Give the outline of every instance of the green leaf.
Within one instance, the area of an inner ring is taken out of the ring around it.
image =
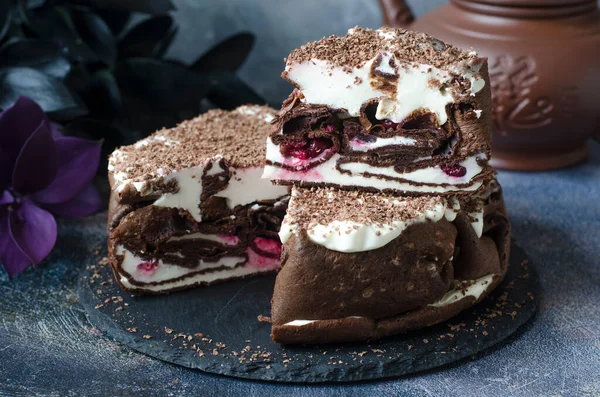
[[[90,49],[96,53],[100,61],[112,67],[116,61],[117,55],[117,45],[116,40],[112,32],[104,20],[99,16],[94,13],[75,9],[71,11],[73,23],[80,36]]]
[[[204,77],[178,65],[154,59],[147,59],[133,58],[118,64],[115,71],[115,76],[120,89],[130,124],[144,134],[148,134],[164,126],[173,126],[178,122],[197,115],[200,111],[200,102],[207,94],[210,87],[208,82]]]
[[[249,33],[239,33],[223,41],[212,48],[196,60],[190,67],[198,73],[210,73],[223,70],[233,72],[239,69],[246,59],[252,48],[254,43],[254,36]]]
[[[5,0],[0,3],[0,42],[4,37],[10,28],[12,17],[12,13],[11,2]]]
[[[228,110],[232,110],[239,106],[247,104],[259,104],[263,105],[267,102],[244,82],[232,72],[228,71],[221,71],[210,74],[209,77],[211,83],[211,87],[208,98],[211,102],[220,108]]]
[[[24,67],[13,67],[0,69],[0,108],[4,109],[9,106],[17,100],[19,96],[26,96],[37,102],[45,112],[55,116],[57,118],[62,119],[80,116],[88,112],[84,104],[75,96],[70,91],[62,82],[35,69]]]
[[[45,4],[46,0],[23,0],[24,5],[28,8],[35,8],[43,6]]]
[[[131,13],[127,11],[99,9],[94,11],[104,20],[111,30],[116,37],[118,37],[126,26],[129,21],[131,17]]]
[[[176,31],[172,17],[164,14],[163,16],[151,17],[132,27],[119,42],[119,54],[120,58],[146,57],[154,57],[163,44],[163,41],[167,41],[169,45],[173,38]]]
[[[64,79],[71,69],[71,65],[64,55],[64,49],[59,46],[56,42],[51,40],[31,39],[20,39],[22,40],[10,41],[0,48],[0,67],[19,66],[30,67],[56,78],[60,79]]]
[[[90,6],[94,8],[119,10],[157,15],[165,14],[175,9],[175,8],[170,0],[75,0],[74,2]]]
[[[178,32],[178,26],[173,26],[171,29],[158,45],[155,51],[154,56],[155,58],[162,59],[170,47],[172,43]]]
[[[46,6],[25,11],[26,21],[26,26],[39,37],[45,39],[55,39],[66,51],[70,59],[75,61],[94,62],[101,61],[100,57],[87,44],[81,37],[75,27],[70,14],[67,9],[60,7]]]
[[[93,75],[87,87],[81,94],[90,112],[90,116],[98,119],[107,120],[113,120],[122,117],[124,112],[123,108],[123,104],[120,91],[117,83],[111,71],[106,69],[97,72]]]

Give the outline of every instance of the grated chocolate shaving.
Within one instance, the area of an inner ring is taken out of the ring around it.
[[[342,37],[334,35],[307,44],[293,51],[287,59],[287,65],[306,62],[315,59],[327,61],[333,65],[348,68],[360,67],[383,51],[388,51],[406,63],[417,63],[428,64],[442,69],[458,62],[468,60],[474,56],[467,51],[442,42],[424,33],[384,27],[377,30],[355,27],[346,35]]]
[[[110,163],[113,168],[113,173],[125,173],[128,179],[135,181],[142,181],[190,167],[202,165],[205,160],[220,155],[233,166],[239,168],[264,165],[266,147],[265,142],[272,129],[270,122],[276,115],[276,111],[266,106],[247,105],[232,111],[227,111],[214,109],[191,120],[185,121],[173,128],[159,130],[147,138],[135,144],[119,148],[111,157]]]

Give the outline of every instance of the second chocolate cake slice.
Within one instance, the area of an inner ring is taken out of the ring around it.
[[[123,288],[140,293],[163,293],[200,284],[205,284],[279,270],[280,244],[277,233],[287,205],[288,187],[276,186],[261,178],[264,165],[264,142],[275,112],[270,108],[257,106],[245,106],[232,111],[212,110],[192,120],[184,122],[172,129],[164,129],[133,145],[121,148],[113,153],[109,162],[109,178],[112,190],[109,212],[109,260],[118,281]]]
[[[487,60],[471,52],[454,47],[422,33],[386,28],[375,30],[354,28],[344,37],[333,36],[308,44],[291,52],[282,76],[296,87],[282,108],[275,122],[276,128],[267,141],[267,163],[264,176],[280,184],[297,184],[301,186],[329,186],[352,190],[382,191],[397,194],[462,194],[480,190],[493,171],[489,165],[492,115]]]
[[[492,179],[482,194],[472,198],[431,196],[399,198],[383,194],[344,191],[331,188],[293,189],[288,211],[281,228],[280,236],[283,242],[282,268],[277,278],[272,301],[272,337],[279,343],[320,343],[372,339],[417,329],[444,321],[481,300],[501,282],[507,270],[510,245],[510,228],[499,185]]]

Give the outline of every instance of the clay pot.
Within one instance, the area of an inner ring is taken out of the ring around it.
[[[600,14],[596,0],[450,0],[449,4],[435,9],[413,22],[412,14],[403,0],[379,0],[384,11],[385,23],[390,26],[403,27],[425,32],[460,47],[474,49],[489,58],[490,73],[494,110],[493,164],[499,168],[519,170],[542,170],[565,167],[585,160],[587,156],[587,139],[596,134],[597,139],[600,134]]]

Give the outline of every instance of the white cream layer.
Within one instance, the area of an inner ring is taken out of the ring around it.
[[[419,215],[409,219],[399,219],[386,224],[378,223],[363,224],[347,220],[337,220],[325,225],[316,223],[307,226],[307,235],[311,241],[330,250],[347,253],[370,251],[383,247],[400,236],[405,229],[414,224],[429,222],[437,222],[444,218],[449,222],[453,222],[460,210],[460,203],[454,199],[444,199],[442,203],[438,203],[426,209]],[[298,223],[287,213],[283,221],[279,234],[282,244],[286,243],[292,235],[301,232]],[[471,224],[479,238],[482,233],[484,208],[481,204],[478,211],[471,214],[475,219]],[[407,206],[407,201],[394,199],[390,202],[395,206]],[[293,190],[290,205],[293,205],[295,190]]]
[[[415,139],[401,136],[396,136],[389,138],[378,138],[373,142],[366,142],[354,139],[349,142],[350,148],[355,151],[361,152],[365,152],[379,148],[383,147],[392,146],[412,146],[416,145],[417,141]]]
[[[332,321],[330,320],[295,320],[284,324],[284,326],[302,326],[313,323],[317,322],[326,321]],[[350,317],[345,317],[340,319],[359,319],[364,317],[358,316],[348,316]]]
[[[240,205],[246,205],[256,201],[277,199],[289,193],[289,188],[285,186],[275,185],[269,181],[261,178],[264,171],[264,167],[252,167],[244,169],[233,169],[229,183],[225,189],[215,194],[215,196],[226,198],[228,206],[232,209]]]
[[[193,268],[189,268],[168,264],[160,260],[154,272],[150,273],[138,269],[138,265],[146,260],[137,256],[122,246],[118,244],[116,254],[125,256],[121,266],[124,271],[132,276],[134,280],[144,283],[157,282],[162,282],[185,276],[191,273],[201,270],[212,269],[220,267],[235,268],[237,265],[246,261],[246,257],[224,257],[216,262],[205,262],[201,260]]]
[[[247,267],[244,266],[231,269],[226,269],[203,274],[197,274],[180,280],[157,285],[146,285],[140,286],[131,284],[126,276],[120,275],[120,280],[124,287],[130,289],[141,289],[149,291],[158,292],[181,288],[201,283],[212,283],[219,280],[234,278],[238,278],[260,273],[272,271],[271,269],[259,269]]]
[[[177,241],[199,239],[213,241],[229,246],[236,246],[240,239],[236,236],[219,235],[215,234],[194,233],[190,233],[182,236],[176,236],[172,237],[167,241]]]
[[[457,187],[456,185],[469,184],[474,177],[481,173],[483,169],[477,162],[478,159],[485,159],[485,154],[479,154],[468,158],[459,164],[466,168],[466,174],[462,177],[455,177],[447,175],[440,167],[428,167],[405,173],[398,173],[393,166],[385,167],[376,167],[363,163],[342,163],[339,168],[350,172],[350,174],[340,172],[336,167],[337,162],[340,158],[340,154],[335,154],[329,160],[306,171],[295,171],[272,165],[266,166],[262,177],[266,179],[288,181],[301,181],[315,183],[327,183],[342,186],[355,186],[375,188],[379,190],[391,189],[402,192],[441,193],[456,191],[475,191],[481,187],[482,181],[473,182],[468,187]],[[273,144],[269,137],[267,141],[267,159],[273,163],[293,166],[296,160],[286,158],[281,154],[278,146]],[[408,182],[378,178],[377,175],[420,183],[429,185],[414,185]],[[376,176],[365,175],[368,173]]]
[[[473,297],[477,300],[481,297],[483,293],[487,291],[493,280],[494,274],[490,274],[473,281],[461,281],[462,284],[474,283],[464,290],[460,289],[451,290],[438,301],[427,306],[436,307],[443,307],[461,300],[469,296]],[[330,320],[294,320],[283,325],[285,326],[294,326],[299,327],[314,323],[325,321],[332,321]],[[358,316],[345,317],[348,318],[364,318],[359,316]]]
[[[217,156],[207,161],[204,165],[185,169],[163,176],[165,184],[175,179],[180,189],[175,193],[165,193],[156,200],[153,205],[172,208],[180,208],[188,211],[198,223],[202,221],[202,215],[200,209],[200,198],[203,190],[202,181],[202,176],[209,163],[213,163],[206,175],[216,175],[224,171],[219,164],[222,156]],[[229,184],[214,196],[225,198],[229,207],[233,209],[237,206],[250,204],[256,201],[277,199],[288,194],[289,187],[274,185],[269,181],[261,178],[264,171],[263,167],[254,167],[239,169],[231,167]],[[146,196],[154,194],[151,190],[146,191],[146,186],[150,181],[139,182],[123,179],[123,175],[115,174],[115,191],[122,192],[128,184]]]
[[[359,117],[362,104],[373,99],[379,99],[376,115],[378,120],[389,119],[395,122],[402,122],[415,111],[427,110],[435,114],[440,125],[447,122],[446,105],[455,102],[449,83],[455,75],[460,75],[471,81],[470,94],[474,95],[484,87],[485,82],[479,75],[479,69],[467,63],[475,59],[476,54],[468,61],[456,66],[452,71],[442,70],[431,65],[415,64],[406,64],[389,52],[381,51],[378,55],[361,66],[350,69],[336,66],[325,60],[315,59],[300,63],[286,65],[287,77],[297,85],[304,95],[303,102],[310,104],[318,104],[346,110],[351,117]],[[381,54],[382,60],[375,71],[397,76],[395,92],[379,90],[374,82],[382,78],[372,72],[373,63]],[[389,67],[390,61],[401,67],[396,68]],[[433,79],[438,84],[429,84]]]
[[[261,256],[249,248],[245,251],[248,257],[245,266],[235,267],[246,261],[246,257],[229,256],[220,258],[217,262],[205,262],[200,260],[196,268],[187,268],[169,264],[159,260],[155,270],[149,272],[138,268],[139,263],[146,262],[119,244],[117,250],[117,255],[123,255],[124,259],[121,265],[124,272],[128,273],[137,282],[146,283],[159,282],[164,284],[156,285],[145,284],[141,286],[132,284],[126,275],[120,273],[120,281],[127,288],[134,288],[155,291],[162,291],[200,283],[211,283],[218,280],[278,270],[280,266],[280,259]],[[189,275],[202,270],[219,268],[220,267],[228,268],[203,274]],[[181,277],[185,277],[177,281],[168,281]],[[183,257],[177,251],[174,256]]]
[[[457,201],[449,202],[445,200],[443,204],[439,203],[427,209],[416,217],[408,219],[401,219],[394,221],[390,224],[363,224],[346,220],[336,220],[326,225],[320,224],[309,225],[307,232],[310,241],[334,251],[348,253],[369,251],[383,247],[400,236],[402,232],[411,225],[428,221],[436,222],[444,218],[451,222],[456,218],[459,208]],[[293,234],[300,231],[297,222],[289,216],[285,215],[279,234],[281,241],[285,244]],[[390,202],[395,206],[407,206],[407,201],[394,199]],[[294,192],[292,192],[292,201],[294,196]]]
[[[452,290],[445,294],[439,301],[427,306],[439,307],[443,307],[461,300],[469,296],[475,297],[475,300],[479,299],[484,292],[488,289],[492,282],[495,274],[490,274],[472,281],[461,281],[462,285],[472,284],[465,288],[466,289],[459,288]]]
[[[202,222],[202,215],[199,207],[201,194],[203,189],[202,184],[202,177],[205,167],[199,166],[178,171],[170,174],[165,177],[165,182],[167,183],[172,180],[176,180],[178,185],[179,189],[176,193],[165,193],[152,204],[156,206],[174,208],[179,208],[187,210],[194,218],[198,222]]]

